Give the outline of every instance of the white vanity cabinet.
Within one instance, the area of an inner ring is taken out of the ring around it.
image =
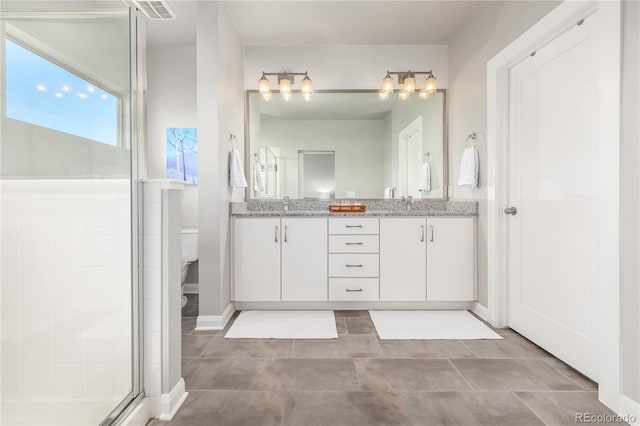
[[[427,252],[426,256],[427,266],[426,270],[427,276],[427,301],[444,301],[448,302],[461,301],[471,301],[475,299],[475,271],[476,267],[475,236],[475,219],[471,217],[430,217],[426,219],[427,231]]]
[[[233,257],[233,278],[234,286],[233,299],[239,301],[279,301],[281,297],[280,281],[281,273],[280,267],[281,261],[281,218],[237,218],[234,220],[232,249]]]
[[[426,231],[426,221],[424,217],[413,218],[401,217],[397,218],[380,218],[380,301],[425,301],[427,294],[427,281],[426,272],[427,266]]]
[[[282,218],[282,301],[326,301],[328,297],[327,286],[327,218]]]
[[[328,297],[327,286],[327,218],[236,218],[234,222],[233,235],[233,300],[242,302],[295,301],[326,301]]]

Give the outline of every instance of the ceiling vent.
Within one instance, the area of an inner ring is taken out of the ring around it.
[[[172,20],[176,18],[175,13],[165,0],[154,1],[144,0],[124,0],[127,4],[140,10],[149,18],[153,20]]]

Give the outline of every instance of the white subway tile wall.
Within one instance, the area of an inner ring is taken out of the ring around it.
[[[132,380],[131,339],[131,219],[130,182],[124,179],[84,180],[61,180],[3,180],[0,184],[2,198],[1,225],[2,372],[1,376],[3,420],[10,424],[13,416],[25,415],[25,410],[40,410],[33,416],[41,416],[50,425],[69,419],[67,409],[79,410],[77,418],[98,424],[121,399],[130,392]]]

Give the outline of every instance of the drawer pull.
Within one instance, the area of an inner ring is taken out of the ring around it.
[[[353,245],[363,245],[363,242],[346,242],[345,244],[348,246]]]
[[[363,225],[346,225],[346,228],[363,228]]]
[[[277,243],[278,243],[279,226],[275,226],[275,233],[274,242]]]
[[[348,288],[344,290],[347,292],[363,292],[363,289],[362,288],[358,289],[350,289]]]
[[[358,267],[356,268],[361,268],[364,266],[361,264],[355,265],[349,264],[344,265],[349,268]]]

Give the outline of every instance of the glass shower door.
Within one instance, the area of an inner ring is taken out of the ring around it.
[[[135,144],[131,129],[132,104],[131,51],[133,25],[126,5],[107,1],[109,9],[80,11],[74,2],[46,2],[47,11],[25,11],[20,2],[3,2],[1,12],[2,90],[0,155],[1,365],[1,424],[84,425],[106,423],[139,393],[136,314],[137,281],[135,205]]]

